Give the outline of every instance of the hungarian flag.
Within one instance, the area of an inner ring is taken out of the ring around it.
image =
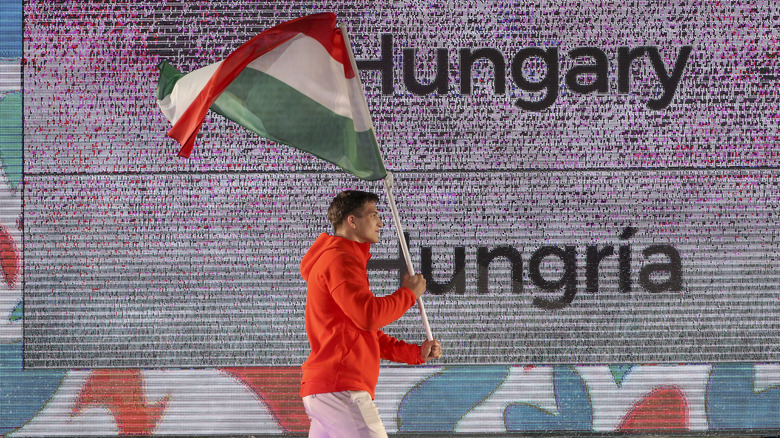
[[[209,109],[268,139],[294,147],[330,162],[362,179],[375,180],[384,178],[386,174],[364,95],[345,36],[336,24],[336,16],[330,12],[303,17],[281,24],[259,34],[242,45],[223,60],[183,75],[164,60],[158,66],[161,72],[158,86],[158,105],[174,126],[167,134],[183,145],[178,156],[189,157],[197,134]]]

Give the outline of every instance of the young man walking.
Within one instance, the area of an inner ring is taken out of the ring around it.
[[[303,372],[301,394],[305,408],[311,420],[309,437],[353,438],[364,437],[387,437],[386,432],[373,401],[381,359],[410,364],[420,364],[442,356],[441,344],[437,340],[425,341],[422,345],[408,344],[386,334],[380,329],[401,317],[426,290],[426,281],[421,274],[404,276],[401,287],[389,296],[377,297],[370,290],[366,266],[370,256],[370,244],[379,242],[380,230],[383,226],[376,205],[379,197],[374,193],[359,191],[345,191],[335,196],[328,210],[328,217],[334,229],[334,235],[322,233],[301,260],[301,274],[308,284],[305,317],[305,324],[311,352],[302,366]]]

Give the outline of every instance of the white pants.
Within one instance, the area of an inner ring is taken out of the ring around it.
[[[378,410],[369,393],[365,391],[345,391],[341,392],[314,394],[303,397],[303,403],[306,411],[311,421],[309,433],[309,438],[386,438],[387,434],[379,415]]]

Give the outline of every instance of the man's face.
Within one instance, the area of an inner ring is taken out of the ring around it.
[[[384,226],[379,216],[375,203],[371,202],[366,202],[358,214],[352,216],[352,222],[354,225],[354,234],[360,243],[370,242],[371,243],[378,243],[379,241],[380,229]]]

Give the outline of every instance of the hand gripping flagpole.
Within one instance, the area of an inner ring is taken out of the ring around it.
[[[409,275],[415,275],[415,271],[413,267],[408,247],[401,224],[400,218],[393,194],[394,181],[392,173],[388,172],[383,181],[388,198],[388,202],[390,206],[396,231],[398,236],[400,245],[406,264]],[[347,30],[345,25],[339,24],[353,70],[358,83],[360,83],[357,66],[351,46]],[[432,333],[425,309],[422,297],[418,297],[417,302],[420,313],[427,340],[431,341],[434,339]],[[368,113],[368,108],[364,93],[361,93],[362,102]],[[362,91],[362,82],[360,88]]]

